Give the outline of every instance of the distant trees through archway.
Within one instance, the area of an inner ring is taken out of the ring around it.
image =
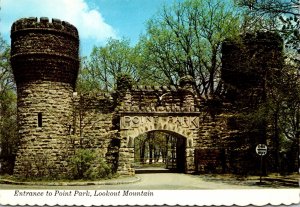
[[[134,154],[135,168],[148,167],[162,167],[171,170],[175,172],[185,172],[186,158],[185,153],[186,155],[186,138],[178,134],[167,131],[150,131],[140,135],[135,138],[134,145]]]

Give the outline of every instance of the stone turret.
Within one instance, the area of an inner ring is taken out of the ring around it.
[[[187,76],[181,77],[179,83],[180,87],[182,87],[184,89],[188,90],[193,91],[194,79],[192,76],[188,75]]]
[[[259,32],[252,34],[247,34],[242,36],[237,40],[228,40],[223,42],[222,47],[222,60],[221,77],[225,84],[227,92],[226,97],[231,101],[238,102],[243,105],[249,106],[249,104],[257,104],[256,102],[264,101],[266,94],[265,96],[266,79],[270,79],[270,72],[274,73],[274,71],[279,70],[283,64],[283,57],[282,53],[283,47],[283,42],[281,38],[278,34],[269,32]]]
[[[222,45],[222,60],[221,77],[223,81],[225,90],[224,94],[226,99],[231,105],[232,116],[228,116],[227,123],[228,130],[232,130],[224,143],[228,146],[226,150],[233,149],[235,150],[227,151],[228,157],[237,157],[235,163],[232,167],[233,172],[255,172],[255,169],[259,169],[259,159],[255,151],[256,144],[264,143],[268,144],[268,161],[267,161],[270,171],[272,166],[276,166],[274,156],[275,148],[273,136],[270,136],[271,128],[272,124],[269,120],[262,116],[262,106],[268,99],[270,86],[275,82],[282,73],[283,61],[283,41],[277,33],[259,31],[261,32],[246,34],[234,40],[227,40]]]
[[[11,64],[14,76],[17,86],[18,122],[19,126],[20,144],[15,163],[14,174],[22,176],[36,175],[41,176],[47,175],[54,176],[58,174],[65,173],[67,168],[66,158],[69,152],[69,137],[72,130],[73,102],[72,98],[78,72],[79,68],[79,38],[77,29],[72,25],[67,22],[56,19],[49,20],[48,18],[25,18],[17,21],[12,25],[11,32]]]

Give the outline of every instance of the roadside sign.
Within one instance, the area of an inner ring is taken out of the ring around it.
[[[262,182],[263,168],[262,169],[263,160],[263,156],[267,154],[267,146],[264,144],[258,144],[256,147],[256,152],[260,157],[260,168],[261,172],[260,177],[260,185]]]
[[[256,147],[256,152],[258,155],[263,156],[267,154],[267,146],[264,144],[258,144]]]

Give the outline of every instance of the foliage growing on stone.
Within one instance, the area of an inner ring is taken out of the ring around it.
[[[23,179],[27,179],[33,177],[34,177],[34,172],[32,171],[33,161],[31,160],[27,157],[26,159],[25,157],[23,162],[24,167],[24,171],[22,179],[23,177]]]

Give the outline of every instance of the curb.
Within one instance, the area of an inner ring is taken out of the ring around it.
[[[300,187],[300,180],[295,180],[280,178],[263,178],[264,180],[272,182],[273,181],[284,183],[294,185],[299,185]]]
[[[140,181],[142,179],[140,178],[135,176],[131,178],[133,179],[127,180],[117,179],[113,180],[97,181],[91,181],[73,182],[24,182],[14,181],[6,179],[0,179],[0,184],[10,184],[17,185],[42,186],[80,186],[99,185],[118,185],[135,183]]]

